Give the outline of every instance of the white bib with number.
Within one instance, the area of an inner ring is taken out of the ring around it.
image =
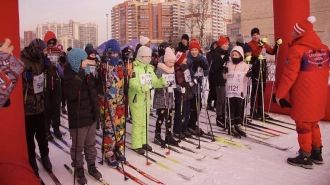
[[[142,85],[147,84],[149,84],[149,88],[152,88],[152,85],[151,74],[144,74],[140,75],[140,82]]]
[[[97,67],[90,65],[89,64],[90,71],[95,77],[95,68]]]
[[[44,86],[44,75],[43,73],[37,76],[34,76],[33,83],[34,93],[36,94],[42,92],[44,87],[43,84]]]
[[[166,79],[167,83],[167,86],[171,85],[172,87],[176,87],[175,75],[173,74],[162,74],[162,77]]]
[[[230,71],[232,72],[228,72],[227,78],[227,82],[226,93],[227,97],[241,97],[241,93],[243,88],[244,88],[244,84],[243,79],[244,81],[245,74],[244,72]]]
[[[48,54],[48,58],[50,59],[52,65],[57,66],[58,66],[58,60],[59,56],[54,54]]]
[[[192,81],[191,77],[190,72],[187,68],[184,72],[184,77],[186,82],[188,82],[188,83]]]

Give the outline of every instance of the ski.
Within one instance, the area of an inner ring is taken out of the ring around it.
[[[158,184],[164,184],[164,183],[158,180],[150,175],[134,166],[127,161],[124,163],[124,164],[129,167],[135,170],[142,175],[152,181],[156,182]]]
[[[58,143],[55,141],[48,141],[50,142],[58,148],[61,149],[61,150],[69,155],[71,155],[71,153],[64,148]]]
[[[119,173],[124,174],[129,178],[133,180],[135,182],[141,185],[147,185],[147,184],[134,176],[129,173],[125,171],[125,174],[124,171],[118,166],[119,167],[115,168]],[[113,168],[112,167],[108,165],[110,168],[115,169]]]
[[[196,146],[198,146],[198,144],[194,142],[187,138],[183,138],[185,139],[181,139],[181,140]],[[218,149],[213,149],[207,146],[203,145],[201,145],[202,148],[213,151],[218,151],[221,147],[216,148]]]
[[[248,127],[251,126],[257,127],[272,131],[283,134],[289,134],[285,132],[284,132],[274,129],[267,127],[252,123],[253,122],[251,122],[247,124]]]
[[[184,153],[175,148],[172,147],[168,145],[166,145],[166,148],[170,149],[170,150],[175,152],[179,154],[186,155],[188,155],[190,157],[196,159],[194,160],[199,160],[199,161],[207,157],[204,155],[199,156],[201,157],[197,157],[189,153]],[[161,146],[161,144],[157,142],[153,141],[150,141],[153,143],[157,145]]]
[[[274,121],[289,125],[294,126],[296,126],[296,124],[287,122],[272,118],[273,117],[268,117],[270,118],[266,118],[266,120]]]
[[[248,145],[250,144],[243,144],[230,139],[228,139],[224,137],[214,135],[215,139],[217,142],[221,142],[225,144],[226,144],[240,148],[243,148],[250,149],[252,148]],[[204,133],[206,134],[201,136],[204,137],[210,138],[211,137],[210,135],[212,134],[208,133]]]
[[[195,176],[191,175],[193,176],[188,176],[181,173],[177,172],[171,168],[162,163],[161,163],[150,157],[145,155],[146,154],[141,155],[140,153],[139,155],[143,156],[156,164],[161,167],[168,170],[173,172],[180,176],[182,178],[186,180],[192,180],[190,179]],[[127,146],[126,147],[138,154],[137,151],[136,151],[133,149]]]
[[[84,167],[84,170],[85,174],[86,174],[94,179],[98,181],[102,184],[105,185],[110,185],[108,183],[101,178],[102,179],[97,179],[95,178],[87,172],[87,171]],[[64,164],[64,166],[69,172],[73,177],[74,173],[73,171],[68,165]]]
[[[268,138],[257,135],[250,133],[245,133],[254,137],[258,137],[257,138],[265,140],[268,139]],[[212,132],[222,134],[227,134],[229,133],[225,131],[221,131],[215,130]]]
[[[271,120],[266,118],[264,121],[266,123],[278,126],[284,128],[291,130],[296,130],[290,127],[288,127],[278,123],[275,123],[275,120]],[[252,119],[254,120],[262,122],[262,119]]]
[[[71,148],[71,145],[68,143],[62,138],[61,139],[57,138],[58,139],[65,145],[69,148]],[[53,131],[51,131],[51,133],[55,139],[55,135]]]
[[[61,185],[61,183],[52,171],[50,172],[46,170],[46,171],[53,181],[54,181],[55,185]],[[40,156],[36,153],[35,154],[37,159],[40,163],[41,165],[42,163],[42,161]],[[40,176],[39,178],[41,179]]]
[[[262,141],[254,138],[248,137],[242,139],[245,139],[251,142],[259,144],[273,148],[283,151],[289,150],[290,149],[294,147],[289,146],[291,147],[281,147],[271,144],[267,142]]]

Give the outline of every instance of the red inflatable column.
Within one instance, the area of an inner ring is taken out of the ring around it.
[[[291,42],[292,38],[291,34],[293,29],[294,24],[298,21],[306,19],[310,14],[310,5],[309,0],[273,0],[274,16],[274,28],[275,38],[280,37],[283,39],[283,44],[280,46],[279,51],[276,70],[275,92],[278,85],[280,81],[284,65],[285,65],[286,58],[288,54],[288,49],[289,51],[288,44]],[[288,114],[290,109],[283,109],[275,103],[272,103],[271,110],[273,112],[285,113]],[[268,108],[268,104],[271,90],[271,86],[270,82],[267,86],[265,98],[266,107]]]
[[[11,103],[9,107],[3,108],[0,111],[0,180],[0,184],[5,184],[9,185],[16,184],[40,184],[28,162],[28,158],[27,149],[25,129],[24,113],[23,100],[22,79],[20,79],[10,96]],[[20,54],[19,19],[19,13],[18,0],[0,0],[1,13],[0,20],[1,24],[0,35],[0,42],[3,42],[5,38],[10,38],[15,49],[13,54],[19,58]]]

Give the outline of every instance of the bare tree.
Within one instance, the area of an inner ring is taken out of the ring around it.
[[[203,44],[204,40],[205,32],[204,34],[205,26],[206,22],[207,24],[207,19],[210,18],[211,10],[210,4],[212,0],[197,0],[190,3],[187,9],[187,10],[191,16],[191,19],[195,22],[195,26],[197,27],[199,33],[198,36],[199,41],[201,46],[205,45]],[[188,22],[190,21],[185,21]]]
[[[196,26],[196,22],[194,17],[192,15],[189,19],[188,17],[188,21],[186,18],[185,24],[188,29],[190,33],[190,36],[193,36],[194,32],[194,27]]]
[[[215,41],[213,38],[213,34],[211,33],[207,33],[205,36],[205,44],[206,46],[210,46],[211,45],[213,41]]]

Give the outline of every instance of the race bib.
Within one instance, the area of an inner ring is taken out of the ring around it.
[[[58,60],[59,56],[54,54],[48,54],[48,58],[50,59],[52,65],[57,66],[58,66]]]
[[[165,86],[169,86],[176,87],[175,76],[174,74],[162,74],[162,77],[166,79],[167,81],[167,85]]]
[[[184,75],[185,81],[189,83],[190,82],[192,81],[190,73],[190,72],[188,69],[184,71]]]
[[[91,65],[89,65],[90,71],[94,76],[96,76],[95,73],[95,71],[96,67]]]
[[[193,75],[196,76],[203,76],[203,69],[200,67],[199,66],[195,74]]]
[[[141,75],[140,76],[140,82],[142,85],[147,84],[149,84],[151,89],[152,85],[151,74],[143,74]]]
[[[43,84],[44,86],[44,75],[43,73],[37,76],[34,76],[33,83],[34,93],[36,94],[42,92],[44,87]]]
[[[244,72],[230,71],[232,72],[228,72],[227,78],[227,82],[226,93],[227,97],[241,97],[241,93],[244,87],[244,83],[243,82],[245,75],[245,73]]]

